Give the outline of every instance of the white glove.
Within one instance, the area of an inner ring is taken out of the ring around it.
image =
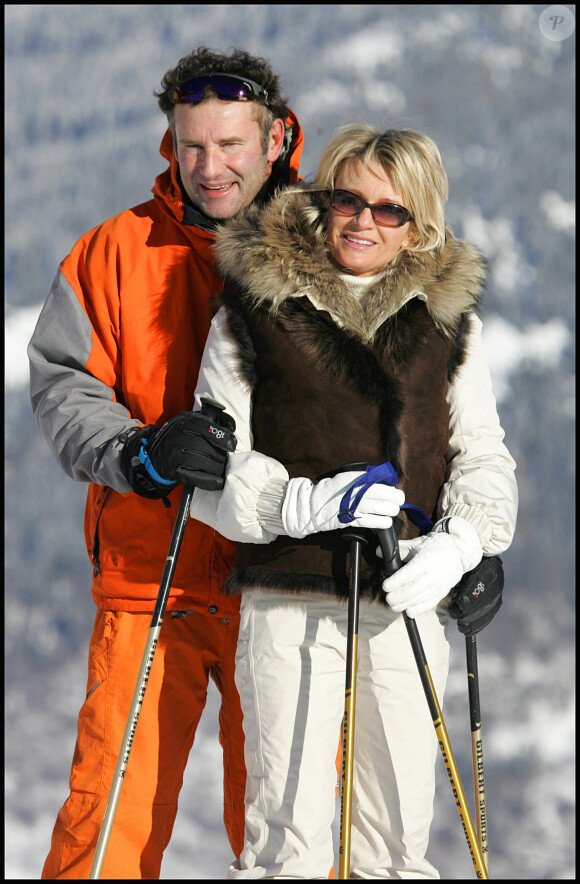
[[[474,568],[481,561],[482,551],[480,539],[476,529],[464,519],[454,516],[443,519],[435,525],[430,533],[414,540],[400,542],[400,553],[404,566],[384,581],[383,586],[389,606],[396,613],[406,612],[409,617],[414,618],[437,607],[440,602],[459,581],[464,573]]]
[[[404,492],[400,489],[378,483],[370,486],[359,503],[354,520],[347,525],[338,521],[339,509],[342,498],[348,490],[364,472],[354,471],[339,474],[332,478],[323,479],[315,485],[310,479],[299,477],[290,479],[282,506],[281,518],[286,535],[296,538],[302,538],[310,534],[344,528],[349,526],[365,528],[389,528],[392,524],[392,518],[398,515],[401,506],[404,502]]]

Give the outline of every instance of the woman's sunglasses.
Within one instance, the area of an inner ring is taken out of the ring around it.
[[[267,91],[261,86],[248,78],[227,74],[207,74],[191,78],[174,87],[171,97],[173,104],[188,103],[196,104],[202,101],[205,89],[209,86],[213,88],[219,99],[227,101],[246,101],[259,100],[269,107]]]
[[[330,197],[330,206],[342,215],[355,216],[361,213],[365,208],[369,208],[373,219],[377,225],[394,228],[400,227],[412,219],[410,212],[405,208],[397,204],[386,202],[372,205],[368,203],[354,193],[344,190],[337,189],[332,191]]]

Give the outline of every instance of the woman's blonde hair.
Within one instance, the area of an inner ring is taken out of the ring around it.
[[[439,151],[432,139],[418,132],[408,129],[391,129],[382,133],[370,124],[348,124],[340,128],[322,154],[315,179],[315,187],[332,190],[343,163],[351,159],[360,158],[365,165],[372,164],[378,166],[387,172],[394,188],[404,198],[405,206],[411,212],[415,235],[414,241],[406,250],[413,252],[440,252],[445,242],[445,205],[448,194],[448,182]]]

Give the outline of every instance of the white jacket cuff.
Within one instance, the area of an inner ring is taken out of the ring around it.
[[[491,542],[494,526],[490,519],[484,510],[476,506],[462,503],[455,503],[446,510],[446,517],[458,517],[467,522],[474,527],[477,532],[482,547],[488,554],[486,549]]]
[[[196,489],[193,498],[190,515],[214,528],[226,538],[236,542],[271,543],[280,531],[276,530],[276,507],[273,480],[277,480],[280,488],[284,488],[289,476],[284,466],[274,459],[254,451],[229,454],[224,487],[221,492],[212,492]],[[258,514],[258,500],[263,512],[269,511],[269,518],[265,514],[263,524]]]
[[[278,536],[285,533],[282,517],[282,506],[288,485],[288,480],[276,479],[270,479],[265,485],[258,495],[256,507],[258,521],[265,530]]]

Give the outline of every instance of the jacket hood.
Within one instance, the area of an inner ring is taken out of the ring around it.
[[[169,167],[162,173],[156,177],[152,192],[155,198],[162,201],[177,219],[182,223],[184,210],[183,197],[179,180],[179,168],[173,145],[173,134],[169,127],[162,138],[159,152],[169,163]]]
[[[195,206],[187,195],[181,183],[177,158],[174,149],[173,134],[169,127],[162,138],[159,152],[169,163],[168,169],[156,177],[152,192],[157,200],[161,200],[180,223],[194,226],[213,232],[217,227],[215,220],[208,217]],[[298,171],[303,145],[303,134],[299,121],[292,111],[288,109],[288,115],[285,122],[286,132],[285,147],[280,158],[274,163],[271,176],[259,195],[263,201],[271,197],[278,187],[297,184]]]
[[[382,321],[395,313],[415,294],[426,300],[427,308],[438,326],[450,333],[456,329],[462,315],[480,304],[485,275],[485,261],[475,247],[454,237],[450,229],[446,228],[446,244],[439,255],[421,254],[405,251],[396,265],[388,265],[360,300],[350,294],[341,269],[331,258],[326,245],[326,212],[316,204],[314,195],[302,185],[280,193],[263,209],[257,206],[249,207],[241,216],[226,223],[218,233],[215,246],[220,272],[232,282],[248,291],[256,304],[267,304],[274,313],[286,299],[308,295],[321,308],[326,308],[338,318],[344,326],[366,340],[370,339]]]

